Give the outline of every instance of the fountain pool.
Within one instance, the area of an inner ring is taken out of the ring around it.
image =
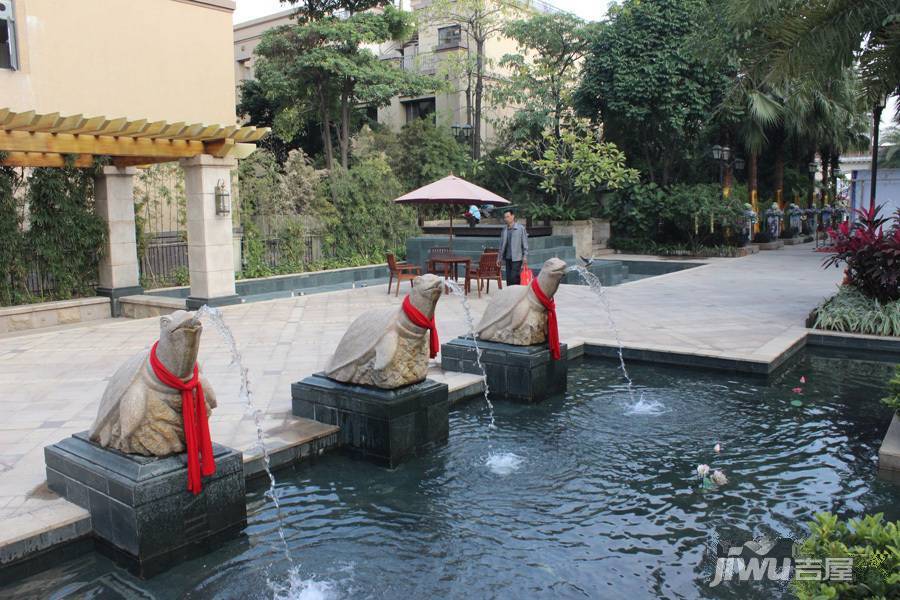
[[[829,510],[845,517],[882,511],[891,520],[900,519],[900,486],[877,479],[877,449],[889,422],[889,410],[879,403],[891,364],[803,354],[771,381],[713,372],[630,363],[629,371],[641,400],[629,394],[616,362],[584,360],[570,366],[568,393],[536,405],[496,404],[496,431],[485,437],[482,402],[475,400],[452,409],[449,444],[391,471],[335,454],[278,474],[277,486],[288,544],[298,568],[292,572],[279,546],[277,513],[262,484],[249,490],[247,535],[148,581],[138,581],[95,552],[49,566],[43,572],[0,589],[2,597],[183,598],[639,598],[789,598],[783,582],[726,583],[711,589],[717,542],[742,543],[762,535],[799,539],[806,535],[805,523],[818,511]],[[695,469],[701,462],[726,472],[729,482],[722,487],[700,488]],[[491,458],[491,443],[505,454]]]

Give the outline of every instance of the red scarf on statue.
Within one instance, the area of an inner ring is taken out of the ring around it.
[[[196,496],[202,490],[201,475],[208,476],[215,473],[215,464],[209,430],[205,400],[199,376],[198,365],[194,365],[192,379],[185,381],[169,371],[156,355],[157,341],[150,351],[150,364],[155,375],[164,384],[181,392],[182,399],[182,408],[188,472],[188,490]]]
[[[547,297],[538,284],[538,278],[532,280],[531,286],[532,290],[539,301],[547,311],[547,323],[548,327],[547,336],[549,349],[554,360],[559,360],[561,356],[556,309],[554,300]]]
[[[404,299],[402,306],[403,311],[414,325],[430,330],[430,358],[434,358],[440,350],[440,344],[435,321],[433,317],[429,319],[411,303],[408,294]]]

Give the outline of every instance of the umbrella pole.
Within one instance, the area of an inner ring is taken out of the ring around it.
[[[449,245],[450,253],[452,256],[453,248],[453,205],[450,205],[450,218],[449,241]]]

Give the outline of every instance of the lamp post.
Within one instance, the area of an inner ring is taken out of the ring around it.
[[[722,189],[721,195],[723,199],[727,196],[724,184],[724,174],[726,168],[742,171],[745,165],[744,159],[733,155],[732,149],[728,146],[713,145],[711,149],[712,158],[719,163],[719,182]]]
[[[814,160],[808,164],[809,175],[810,181],[810,196],[809,207],[812,208],[815,204],[815,185],[814,178],[816,173],[818,169],[818,165]],[[823,205],[825,204],[823,200]]]
[[[463,144],[467,144],[471,147],[472,146],[471,139],[472,141],[473,126],[467,123],[455,123],[450,126],[453,134],[457,141]],[[472,148],[471,152],[475,152]]]

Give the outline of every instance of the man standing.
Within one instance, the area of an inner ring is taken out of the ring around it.
[[[518,285],[520,281],[520,272],[523,261],[527,259],[528,245],[526,228],[517,222],[515,212],[509,209],[504,212],[505,227],[501,231],[498,260],[498,267],[503,260],[505,264],[507,285]]]

